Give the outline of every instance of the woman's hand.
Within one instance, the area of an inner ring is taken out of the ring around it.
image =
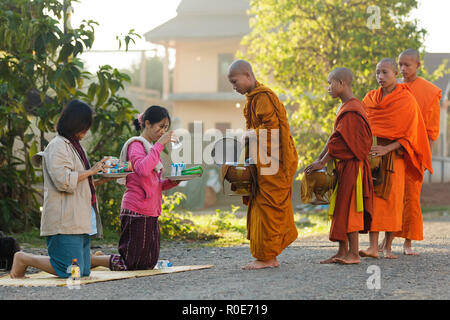
[[[173,131],[171,130],[165,133],[159,138],[157,142],[163,145],[165,145],[170,142],[172,141],[172,139]]]
[[[96,175],[98,172],[103,171],[104,167],[104,162],[109,158],[104,158],[98,162],[93,166],[90,169],[79,172],[78,173],[78,182],[82,181],[86,179],[90,176]]]
[[[98,162],[93,166],[89,169],[90,175],[94,175],[98,173],[99,172],[104,170],[104,163],[107,159],[108,158],[104,159],[103,159]]]

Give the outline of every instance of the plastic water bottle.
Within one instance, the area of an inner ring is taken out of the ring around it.
[[[168,260],[158,260],[157,265],[156,263],[155,269],[159,269],[158,270],[169,268],[172,267],[172,263]]]
[[[70,274],[70,275],[71,276],[66,279],[66,284],[69,289],[80,289],[80,280],[81,276],[80,267],[78,263],[76,258],[72,259],[72,264],[68,266],[66,272]]]
[[[74,280],[80,280],[80,268],[76,258],[75,257],[72,261],[72,265],[70,267],[71,279]]]
[[[176,175],[180,176],[182,175],[182,171],[186,169],[186,164],[182,162],[182,163],[179,164],[179,168],[177,173],[179,173]]]
[[[177,165],[176,163],[172,163],[171,166],[171,176],[176,176],[177,174]]]

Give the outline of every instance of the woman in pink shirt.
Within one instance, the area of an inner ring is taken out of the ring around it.
[[[158,106],[151,106],[133,122],[136,129],[142,132],[140,136],[130,138],[124,145],[119,159],[131,162],[134,171],[126,177],[126,189],[122,201],[120,217],[121,223],[121,234],[118,248],[119,254],[108,255],[97,255],[92,257],[92,264],[105,266],[118,271],[128,270],[153,269],[158,260],[160,248],[160,233],[158,221],[161,211],[162,191],[176,186],[179,182],[173,182],[167,179],[162,179],[162,166],[160,155],[165,145],[172,140],[172,131],[167,131],[170,125],[170,117],[168,112],[165,108]]]

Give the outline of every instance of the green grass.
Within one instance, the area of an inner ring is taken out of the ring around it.
[[[20,233],[10,235],[15,238],[19,243],[22,248],[46,248],[46,238],[40,235],[40,230],[36,228],[29,230],[31,231]],[[104,235],[103,239],[92,238],[91,243],[92,246],[98,246],[116,244],[118,243],[120,235],[114,231],[108,229],[104,229]]]
[[[247,232],[246,227],[247,223],[246,216],[240,217],[236,213],[239,208],[234,206],[229,210],[218,210],[214,213],[209,214],[195,215],[189,212],[179,213],[176,214],[176,221],[172,220],[169,228],[160,226],[167,234],[162,233],[161,238],[163,242],[180,241],[188,242],[193,246],[222,247],[247,244],[250,242],[246,238]],[[297,229],[300,237],[312,236],[328,232],[329,228],[329,224],[327,220],[327,213],[324,211],[310,211],[301,213],[295,213],[294,218]],[[24,248],[29,247],[46,248],[45,237],[41,237],[37,228],[28,232],[13,235]],[[92,238],[91,246],[117,246],[120,237],[119,233],[108,228],[104,228],[104,238],[100,239]],[[183,228],[175,228],[174,223],[185,225]]]
[[[45,237],[41,237],[40,234],[40,230],[38,229],[29,230],[31,231],[20,233],[10,235],[15,238],[19,244],[21,248],[21,249],[26,248],[45,248],[46,246],[46,242]]]
[[[296,224],[299,235],[300,238],[311,236],[315,236],[325,234],[329,232],[330,225],[330,221],[328,219],[328,212],[325,210],[320,210],[316,211],[308,211],[294,214],[294,220]]]
[[[431,213],[442,212],[446,212],[450,213],[450,207],[446,206],[434,206],[430,207],[422,207],[422,212],[425,213]]]
[[[189,212],[173,213],[170,217],[170,224],[164,228],[160,224],[161,230],[165,230],[166,234],[162,233],[161,238],[163,242],[177,242],[182,241],[187,242],[194,246],[221,247],[242,245],[250,243],[246,238],[247,233],[246,228],[246,216],[241,217],[237,213],[240,207],[232,206],[230,210],[217,210],[208,214],[195,215]],[[322,210],[316,211],[310,210],[294,213],[294,219],[300,238],[325,234],[329,232],[330,224],[326,210]],[[12,235],[18,241],[22,248],[46,248],[46,243],[45,237],[41,237],[38,228],[27,232]],[[93,238],[91,242],[92,246],[117,246],[120,237],[119,233],[111,228],[104,228],[104,239],[99,239]],[[450,214],[450,207],[427,207],[422,208],[424,219]],[[184,225],[181,228],[177,225]]]
[[[236,210],[226,211],[217,210],[215,214],[205,214],[196,216],[192,216],[192,220],[199,233],[205,235],[209,235],[208,241],[202,241],[197,245],[214,247],[219,246],[228,246],[241,245],[247,243],[246,234],[246,218],[244,217],[240,218],[235,215],[235,211],[240,207],[236,207]]]

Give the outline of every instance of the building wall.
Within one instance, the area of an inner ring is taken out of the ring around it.
[[[207,130],[212,128],[216,128],[216,123],[230,122],[231,129],[245,129],[245,122],[243,112],[244,103],[240,101],[176,101],[173,104],[173,114],[180,119],[180,127],[187,129],[189,128],[189,123],[196,121],[203,121],[203,129]],[[240,103],[240,108],[236,108],[236,103]]]
[[[219,54],[230,53],[236,53],[239,48],[240,39],[220,39],[222,40],[177,41],[176,46],[176,60],[174,74],[173,93],[187,93],[202,92],[207,93],[218,92]],[[232,91],[231,84],[228,92]]]
[[[212,94],[220,91],[224,92],[224,89],[219,89],[219,55],[228,54],[235,54],[240,48],[240,39],[234,39],[203,40],[191,41],[177,41],[175,46],[176,52],[176,59],[174,71],[173,86],[173,93],[199,93]],[[245,121],[243,115],[243,110],[244,104],[243,100],[239,101],[219,101],[213,100],[206,100],[197,101],[189,100],[181,100],[171,101],[173,108],[173,117],[178,118],[176,121],[178,127],[189,129],[189,123],[196,121],[203,121],[203,131],[216,127],[217,123],[230,123],[230,129],[245,129]],[[231,84],[225,88],[226,92],[233,92]]]

